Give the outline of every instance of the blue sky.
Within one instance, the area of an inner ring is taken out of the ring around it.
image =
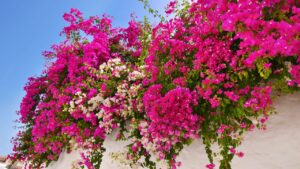
[[[15,135],[17,130],[13,128],[18,124],[13,121],[18,118],[16,112],[19,108],[20,101],[25,94],[23,87],[26,83],[28,77],[38,75],[42,72],[45,62],[41,52],[49,49],[52,44],[58,43],[63,39],[58,35],[66,23],[62,19],[63,13],[67,12],[72,8],[76,8],[82,11],[85,16],[108,14],[114,17],[113,22],[114,26],[125,26],[130,18],[130,14],[135,13],[141,19],[148,13],[143,9],[143,5],[136,0],[48,0],[2,0],[0,4],[0,73],[1,71],[0,80],[0,155],[10,154],[12,146],[9,140]],[[150,0],[151,6],[163,12],[163,7],[167,4],[168,0]]]

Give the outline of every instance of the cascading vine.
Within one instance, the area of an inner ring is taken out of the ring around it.
[[[113,153],[112,158],[129,166],[139,165],[146,168],[178,168],[182,163],[176,160],[182,149],[190,144],[196,139],[202,139],[210,163],[205,167],[212,169],[217,166],[221,169],[230,169],[233,156],[243,157],[244,153],[238,150],[243,134],[256,128],[265,129],[268,118],[273,112],[272,101],[277,94],[294,92],[300,88],[300,3],[295,0],[219,0],[215,1],[205,0],[196,0],[189,2],[185,1],[181,7],[178,1],[171,1],[165,12],[171,17],[153,26],[145,22],[130,21],[128,28],[113,28],[108,16],[83,18],[81,12],[75,9],[64,15],[64,19],[70,23],[62,32],[67,38],[64,42],[52,46],[52,51],[43,53],[51,62],[40,77],[30,78],[25,88],[26,94],[22,101],[19,113],[23,128],[14,140],[14,151],[9,158],[13,161],[24,161],[28,168],[38,168],[47,166],[51,162],[57,160],[63,151],[82,150],[82,161],[77,164],[78,168],[100,169],[104,148],[103,143],[108,135],[114,131],[117,132],[116,140],[126,140],[130,142],[123,151]],[[212,149],[211,145],[219,146],[218,152]]]

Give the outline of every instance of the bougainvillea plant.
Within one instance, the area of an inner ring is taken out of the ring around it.
[[[266,129],[265,122],[273,112],[272,101],[278,94],[292,92],[300,88],[300,5],[298,0],[196,0],[189,2],[185,1],[182,6],[176,1],[170,2],[166,11],[170,18],[152,26],[145,22],[130,21],[128,28],[113,28],[109,16],[84,18],[79,10],[73,9],[63,17],[71,24],[62,30],[67,39],[63,42],[52,46],[52,51],[43,53],[51,62],[40,77],[31,77],[25,87],[26,95],[23,99],[19,113],[23,129],[14,140],[14,152],[10,157],[12,161],[24,161],[27,168],[43,168],[53,161],[57,160],[63,151],[69,152],[78,148],[82,150],[82,160],[73,167],[95,169],[100,169],[102,155],[105,150],[103,143],[112,132],[117,132],[116,140],[126,140],[130,142],[122,152],[113,153],[110,157],[127,166],[138,165],[145,168],[178,168],[182,163],[176,160],[182,149],[190,144],[196,139],[202,139],[210,163],[205,166],[210,169],[217,167],[221,169],[231,169],[230,163],[235,156],[241,157],[245,154],[237,149],[245,133],[255,128]],[[218,146],[218,150],[212,149],[212,145]]]

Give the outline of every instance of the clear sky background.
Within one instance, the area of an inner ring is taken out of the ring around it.
[[[113,25],[118,26],[126,26],[130,18],[130,14],[135,13],[141,21],[144,15],[148,15],[144,9],[142,4],[136,0],[1,0],[0,5],[0,95],[0,155],[5,155],[11,152],[12,146],[9,140],[17,133],[17,129],[13,128],[18,124],[14,122],[17,118],[16,112],[19,108],[20,103],[22,98],[25,94],[23,88],[27,81],[27,77],[40,75],[45,65],[45,61],[41,52],[49,49],[51,45],[63,41],[59,34],[66,23],[61,16],[72,8],[76,8],[82,11],[85,16],[99,15],[100,16],[104,13],[113,16]],[[160,9],[161,13],[164,11],[164,7],[169,0],[150,0],[150,3],[153,8]]]

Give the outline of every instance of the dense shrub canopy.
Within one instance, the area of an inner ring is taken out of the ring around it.
[[[107,135],[117,131],[117,140],[128,140],[132,142],[121,152],[116,152],[111,156],[118,161],[126,161],[124,165],[132,166],[137,164],[150,168],[177,168],[181,163],[175,159],[182,149],[196,139],[202,139],[210,162],[206,167],[212,169],[218,164],[220,169],[229,169],[231,161],[235,155],[240,157],[244,154],[237,149],[241,143],[243,134],[256,128],[265,129],[265,122],[273,111],[272,100],[279,93],[296,91],[300,86],[300,3],[295,0],[219,0],[215,1],[205,0],[199,0],[181,5],[176,1],[171,1],[166,12],[175,16],[154,26],[150,26],[147,22],[130,21],[128,28],[113,28],[108,17],[91,17],[86,20],[76,8],[64,15],[64,19],[71,24],[62,30],[67,39],[63,42],[52,46],[52,51],[43,53],[51,62],[40,77],[29,78],[29,82],[25,87],[26,95],[23,99],[20,110],[20,122],[25,126],[15,140],[14,152],[11,156],[11,160],[24,160],[29,168],[40,168],[58,159],[62,151],[71,151],[77,148],[83,149],[82,160],[77,167],[100,168],[102,154],[105,150],[102,145]],[[218,145],[219,151],[215,152],[211,149],[212,144]],[[215,163],[215,157],[221,157],[219,162]]]

